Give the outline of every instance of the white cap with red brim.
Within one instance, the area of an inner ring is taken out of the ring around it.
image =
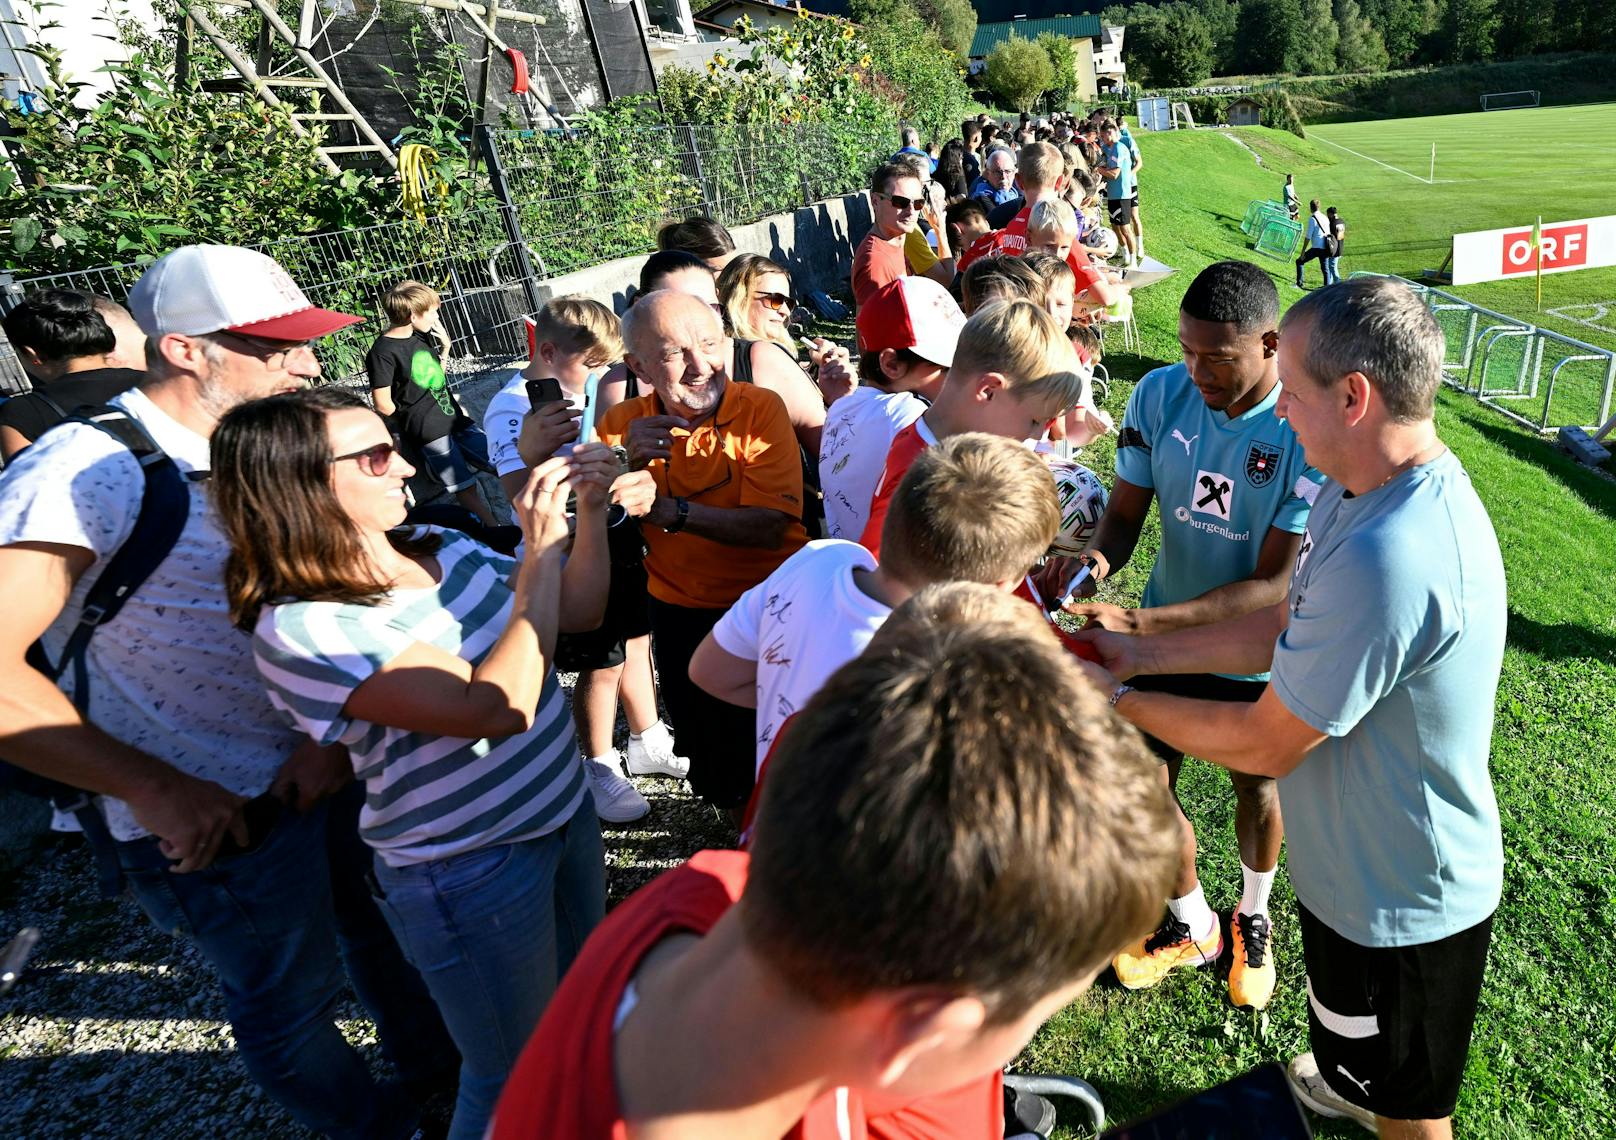
[[[309,341],[360,322],[365,318],[315,307],[280,264],[263,253],[243,247],[216,245],[190,245],[174,250],[149,266],[129,295],[129,308],[138,325],[151,339],[173,334],[194,336],[223,331],[282,341]]]

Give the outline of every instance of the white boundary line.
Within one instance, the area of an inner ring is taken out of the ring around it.
[[[1440,183],[1448,183],[1454,181],[1445,179],[1433,180],[1416,175],[1336,143],[1312,132],[1309,137],[1325,143],[1343,151],[1376,164],[1394,172],[1404,175],[1421,183],[1429,185]]]

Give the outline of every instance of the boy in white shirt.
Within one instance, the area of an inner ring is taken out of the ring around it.
[[[671,733],[659,719],[651,664],[643,549],[636,524],[614,508],[609,536],[613,575],[602,627],[588,633],[560,635],[556,650],[556,669],[578,673],[572,708],[597,813],[605,822],[628,823],[649,813],[649,802],[622,773],[613,737],[619,695],[630,730],[625,762],[630,775],[667,775],[682,779],[688,772],[688,760],[676,754]],[[483,421],[496,471],[508,496],[520,493],[531,466],[555,455],[568,455],[577,440],[588,376],[602,376],[623,351],[618,318],[608,307],[584,297],[566,296],[551,299],[534,320],[532,361],[512,375],[488,404]],[[557,380],[563,398],[532,409],[527,389],[528,380]]]
[[[919,418],[943,384],[965,317],[948,291],[930,279],[907,275],[884,286],[860,307],[858,318],[860,387],[829,406],[821,438],[819,469],[824,496],[827,531],[830,538],[857,540],[866,525],[868,509],[894,436]]]
[[[980,432],[951,436],[917,458],[898,486],[884,523],[881,564],[859,543],[830,539],[810,542],[733,605],[698,648],[690,664],[690,680],[717,698],[757,710],[757,762],[761,765],[784,722],[807,702],[833,672],[861,652],[893,608],[929,584],[966,580],[1012,590],[1048,549],[1060,525],[1060,509],[1050,471],[1037,456],[1017,442]]]

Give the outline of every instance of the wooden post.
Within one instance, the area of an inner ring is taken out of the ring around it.
[[[177,89],[185,89],[190,83],[191,56],[195,31],[195,25],[188,11],[184,11],[179,21],[175,61],[175,84]]]

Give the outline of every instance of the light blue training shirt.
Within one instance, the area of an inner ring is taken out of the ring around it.
[[[1309,466],[1290,425],[1273,414],[1281,388],[1277,384],[1266,398],[1237,418],[1209,408],[1182,363],[1152,371],[1138,382],[1126,406],[1116,457],[1117,478],[1154,490],[1160,503],[1162,542],[1143,597],[1143,607],[1176,604],[1253,575],[1261,548],[1271,527],[1299,535],[1306,527],[1310,504],[1296,493],[1299,479],[1317,486],[1324,478]],[[1263,681],[1267,673],[1238,678]]]
[[[1495,911],[1501,895],[1503,863],[1500,821],[1488,767],[1495,698],[1506,635],[1507,616],[1504,567],[1491,521],[1457,458],[1446,453],[1363,495],[1349,498],[1339,484],[1326,485],[1317,497],[1290,587],[1288,628],[1276,643],[1271,686],[1290,712],[1327,737],[1278,785],[1284,814],[1290,877],[1298,899],[1327,926],[1355,944],[1377,947],[1430,943],[1473,927]]]

